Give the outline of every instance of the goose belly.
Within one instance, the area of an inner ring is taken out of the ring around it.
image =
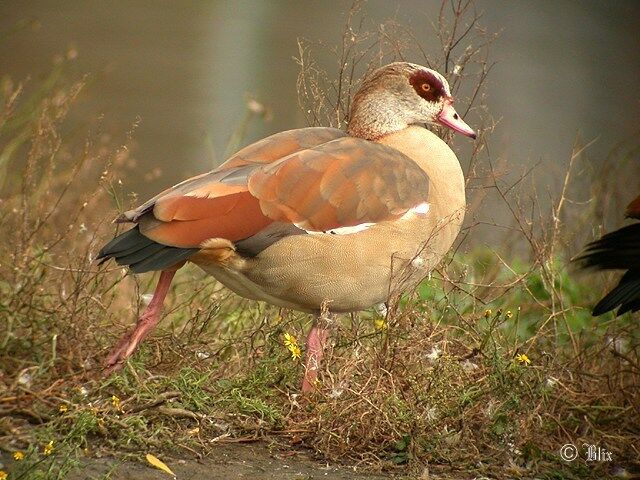
[[[202,267],[233,291],[244,297],[265,301],[283,307],[304,311],[319,311],[325,303],[330,312],[348,312],[362,310],[385,301],[394,295],[414,286],[432,270],[450,247],[459,230],[459,225],[435,229],[433,223],[419,217],[405,222],[391,222],[375,225],[366,230],[344,235],[318,234],[288,237],[267,248],[256,257],[247,261],[241,272],[219,267]]]

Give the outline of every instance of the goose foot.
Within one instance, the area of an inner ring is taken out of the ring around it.
[[[308,335],[306,343],[307,351],[305,365],[305,373],[302,384],[302,393],[307,393],[315,390],[316,386],[318,372],[324,353],[324,349],[329,336],[329,330],[314,325]]]
[[[103,374],[108,375],[119,370],[123,367],[126,360],[134,353],[138,346],[147,335],[158,323],[161,317],[164,300],[168,292],[172,280],[175,273],[175,269],[170,271],[162,271],[152,299],[144,312],[138,320],[133,330],[124,335],[119,341],[106,359]]]
[[[336,320],[336,315],[329,313],[325,306],[323,306],[320,314],[317,318],[307,336],[306,345],[305,373],[303,378],[301,390],[304,395],[317,389],[318,385],[318,374],[324,354],[325,348],[330,335],[330,326]]]

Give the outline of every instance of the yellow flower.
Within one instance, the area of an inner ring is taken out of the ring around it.
[[[518,354],[515,358],[518,362],[524,365],[528,365],[531,364],[531,361],[526,354]]]
[[[510,310],[507,310],[505,315],[507,319],[508,319],[512,318],[513,314]]]
[[[288,333],[284,333],[284,344],[286,347],[290,347],[292,345],[297,345],[297,341],[295,337],[292,335]]]
[[[374,326],[376,331],[382,331],[387,329],[389,327],[388,326],[384,319],[380,318],[374,320]]]
[[[289,347],[292,357],[292,359],[300,359],[301,357],[301,352],[300,348],[296,345],[292,345],[294,346]]]
[[[491,309],[487,309],[486,311],[485,309],[484,316],[485,318],[489,318],[492,314],[492,310]]]
[[[1,470],[0,471],[0,480],[7,480],[8,476],[8,475],[5,471]]]
[[[13,453],[13,458],[17,461],[21,461],[24,459],[25,455],[22,451],[17,451]]]
[[[53,452],[54,448],[54,440],[50,441],[44,446],[43,450],[43,454],[46,456],[48,456]]]
[[[289,351],[291,353],[292,359],[297,359],[301,358],[301,350],[299,346],[295,337],[289,333],[285,333],[284,336],[284,342],[283,342],[285,346]]]
[[[112,395],[111,399],[111,403],[114,409],[118,411],[118,412],[122,412],[122,410],[121,401],[119,397],[115,395]]]
[[[68,410],[68,406],[65,404],[61,404],[58,409],[60,413],[66,413]]]

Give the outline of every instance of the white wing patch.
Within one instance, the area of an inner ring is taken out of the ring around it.
[[[356,225],[345,227],[340,227],[325,231],[317,231],[305,229],[301,224],[294,224],[299,228],[306,231],[309,234],[324,234],[326,233],[338,235],[343,235],[361,232],[376,224],[374,223],[364,223]]]
[[[429,211],[430,207],[430,203],[424,202],[409,210],[407,213],[408,214],[412,213],[413,214],[422,216],[426,215]]]
[[[341,227],[330,230],[325,233],[327,233],[339,235],[343,235],[355,233],[365,230],[376,224],[374,223],[364,223],[353,226],[347,227]]]
[[[301,224],[295,224],[295,226],[305,231],[309,234],[320,234],[327,233],[337,235],[346,235],[360,232],[366,230],[377,223],[369,222],[347,227],[340,227],[325,231],[316,231],[307,229]],[[399,220],[413,218],[416,216],[424,217],[429,212],[430,208],[429,203],[424,202],[408,210]]]

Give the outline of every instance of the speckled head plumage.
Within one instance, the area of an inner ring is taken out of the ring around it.
[[[400,130],[414,124],[438,124],[446,126],[464,135],[475,138],[475,133],[459,116],[453,107],[453,101],[448,83],[442,75],[434,70],[415,64],[404,62],[394,62],[378,69],[365,79],[354,98],[350,114],[349,133],[355,136],[375,140],[389,133]]]

